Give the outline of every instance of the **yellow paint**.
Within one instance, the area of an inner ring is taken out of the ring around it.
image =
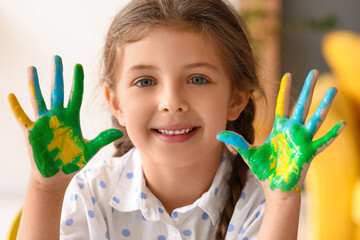
[[[291,153],[291,150],[287,142],[286,136],[285,133],[279,133],[273,141],[275,144],[276,140],[279,141],[282,147],[279,152],[277,164],[275,171],[278,176],[283,176],[285,182],[288,182],[288,177],[289,170],[290,160],[289,156],[291,156],[290,151]]]
[[[25,125],[26,128],[28,128],[32,129],[34,125],[34,122],[32,122],[23,110],[14,94],[10,93],[8,97],[10,104],[11,107],[15,115],[15,116],[21,124]]]
[[[292,188],[296,193],[296,194],[300,196],[301,192],[301,189],[299,187],[295,186]]]
[[[80,167],[85,166],[85,160],[84,156],[83,151],[76,143],[80,139],[73,139],[74,137],[73,130],[68,127],[63,127],[56,116],[53,116],[50,120],[49,124],[51,128],[55,130],[53,132],[54,136],[52,142],[48,146],[49,152],[59,147],[59,152],[56,157],[55,161],[61,159],[65,165],[69,163],[73,162],[76,157],[80,157],[80,161],[76,164]]]
[[[280,88],[277,100],[276,112],[274,113],[277,114],[280,116],[284,116],[285,107],[284,106],[284,101],[286,89],[288,82],[288,74],[285,74],[282,79],[281,82]]]

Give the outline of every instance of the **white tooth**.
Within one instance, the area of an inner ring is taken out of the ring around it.
[[[193,128],[187,128],[189,129],[175,130],[170,130],[158,129],[159,132],[163,134],[170,135],[175,135],[186,134],[193,130]]]

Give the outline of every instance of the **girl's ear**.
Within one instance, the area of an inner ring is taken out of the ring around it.
[[[244,91],[234,90],[232,96],[229,109],[228,115],[228,119],[229,121],[233,121],[237,119],[246,106],[248,102],[250,96],[250,92],[246,91]]]
[[[115,116],[121,126],[125,127],[125,123],[123,113],[120,105],[117,99],[116,100],[116,95],[107,83],[105,83],[104,86],[105,97],[108,103],[110,109],[113,115],[114,116]]]

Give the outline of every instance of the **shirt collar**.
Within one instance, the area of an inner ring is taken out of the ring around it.
[[[155,221],[160,220],[160,214],[165,210],[161,203],[146,186],[141,164],[141,160],[139,151],[136,148],[126,160],[123,170],[119,178],[118,185],[110,201],[110,205],[115,209],[122,212],[128,212],[140,210],[145,218],[150,221]],[[216,225],[220,217],[228,195],[228,184],[229,174],[231,170],[231,163],[228,157],[228,151],[224,149],[220,162],[220,164],[216,173],[210,189],[199,198],[193,204],[176,209],[177,212],[188,212],[196,207],[200,207],[211,219],[213,224]]]

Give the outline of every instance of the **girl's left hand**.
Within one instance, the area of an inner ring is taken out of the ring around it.
[[[292,117],[288,119],[289,111],[289,104],[291,81],[291,76],[289,73],[285,74],[282,80],[277,101],[274,125],[272,131],[266,141],[260,145],[254,146],[246,142],[243,137],[233,132],[228,131],[224,131],[218,134],[217,139],[234,147],[245,160],[253,173],[262,183],[265,190],[270,186],[271,190],[279,189],[283,192],[288,192],[292,189],[299,195],[308,169],[311,161],[315,156],[329,146],[341,132],[345,126],[345,121],[338,122],[326,135],[317,140],[313,141],[313,137],[320,127],[328,112],[337,91],[334,87],[329,89],[315,112],[308,121],[304,123],[308,113],[316,80],[319,73],[313,69],[309,74],[306,80],[298,101],[295,107]]]

